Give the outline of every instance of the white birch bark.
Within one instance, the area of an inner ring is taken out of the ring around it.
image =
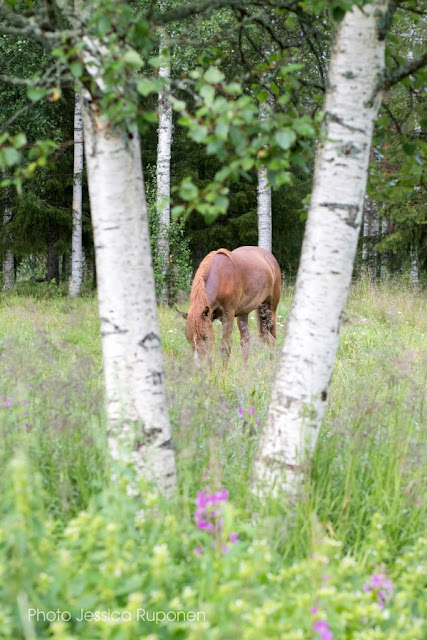
[[[3,286],[4,290],[9,290],[13,288],[15,284],[15,268],[14,255],[11,250],[7,249],[3,259]],[[4,195],[5,203],[4,205],[3,220],[4,225],[7,226],[12,218],[12,210],[10,204],[10,194],[8,189],[5,189]]]
[[[258,231],[258,246],[272,252],[272,204],[271,187],[268,183],[266,167],[262,166],[257,171],[258,182],[257,187],[257,209]],[[260,122],[266,119],[268,111],[269,105],[268,101],[261,104],[259,110],[259,118]]]
[[[109,427],[108,434],[109,448],[114,459],[132,460],[137,472],[156,482],[167,497],[175,491],[176,481],[175,464],[165,392],[163,365],[155,296],[154,278],[150,246],[147,209],[145,197],[138,133],[129,134],[113,131],[105,120],[101,120],[96,108],[86,107],[84,113],[85,149],[96,257],[98,296]]]
[[[412,246],[410,250],[410,262],[411,260],[410,278],[412,283],[415,287],[419,287],[420,282],[419,279],[418,257],[418,253],[415,247]]]
[[[75,93],[74,134],[74,170],[73,201],[72,205],[73,213],[72,254],[71,279],[69,285],[69,297],[76,297],[80,292],[82,282],[83,268],[82,226],[82,186],[83,164],[83,127],[81,105],[81,98],[77,87]]]
[[[388,0],[376,0],[371,4],[364,5],[363,12],[357,8],[348,11],[339,26],[331,58],[325,102],[325,129],[317,153],[311,204],[306,227],[294,298],[279,367],[274,386],[266,424],[255,463],[253,483],[254,491],[262,496],[265,491],[284,491],[293,499],[304,473],[305,462],[313,453],[325,409],[336,353],[341,320],[348,295],[362,216],[373,126],[381,96],[372,99],[384,69],[384,42],[379,39],[376,23],[389,6]]]
[[[363,214],[363,225],[362,236],[363,240],[362,253],[362,261],[364,268],[368,269],[369,250],[370,236],[370,200],[368,196],[365,196],[365,204]]]
[[[170,210],[170,169],[172,134],[172,108],[169,98],[169,87],[167,83],[160,93],[158,99],[158,111],[159,119],[158,132],[157,165],[156,171],[157,175],[157,207],[159,228],[157,248],[158,261],[161,266],[163,285],[161,295],[161,302],[168,303],[168,289],[166,281],[170,253],[169,242]],[[165,30],[161,29],[160,36],[159,55],[165,59],[159,67],[159,77],[170,80],[170,66],[168,55]],[[166,50],[166,57],[163,56]]]

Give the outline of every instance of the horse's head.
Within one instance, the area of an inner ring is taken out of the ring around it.
[[[188,341],[191,345],[193,349],[195,361],[198,366],[209,356],[213,342],[214,336],[214,332],[212,324],[212,314],[209,306],[206,306],[201,313],[192,313],[186,314],[179,312],[187,320],[186,325],[185,334]]]

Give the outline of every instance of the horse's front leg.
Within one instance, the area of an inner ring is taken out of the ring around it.
[[[240,333],[240,342],[242,350],[243,362],[246,363],[248,359],[249,350],[250,342],[250,335],[248,325],[248,314],[240,316],[237,317],[237,322]]]
[[[221,356],[223,361],[224,369],[227,365],[230,355],[231,351],[231,344],[233,324],[234,317],[234,313],[226,313],[222,316],[221,321],[223,325],[223,334],[221,346]]]

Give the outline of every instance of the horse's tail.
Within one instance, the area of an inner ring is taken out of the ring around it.
[[[200,324],[202,320],[202,316],[205,309],[210,306],[206,291],[205,282],[211,266],[212,261],[217,252],[218,251],[212,251],[203,259],[198,268],[194,277],[191,289],[189,309],[187,321],[187,328],[192,336],[201,332]]]

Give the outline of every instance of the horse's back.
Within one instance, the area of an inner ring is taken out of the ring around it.
[[[244,246],[236,249],[231,252],[231,257],[237,266],[242,284],[242,292],[237,314],[244,313],[257,307],[265,300],[269,300],[273,307],[276,308],[279,302],[281,294],[281,273],[279,265],[272,253],[260,247],[252,246]]]
[[[274,280],[278,279],[281,280],[281,273],[279,264],[273,254],[269,251],[261,247],[253,246],[242,246],[232,251],[231,255],[240,267],[249,271],[257,270],[264,271],[271,268]]]

